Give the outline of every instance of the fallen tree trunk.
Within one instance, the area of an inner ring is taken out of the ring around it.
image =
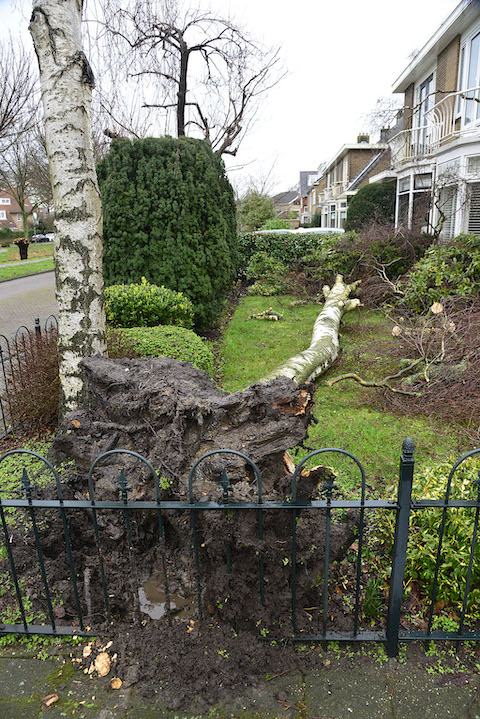
[[[359,283],[357,282],[348,285],[344,283],[342,275],[337,275],[335,283],[332,288],[324,285],[323,290],[325,301],[324,307],[317,318],[314,325],[311,344],[307,349],[296,355],[291,357],[267,375],[259,380],[259,382],[268,382],[278,377],[288,377],[298,384],[312,381],[328,369],[337,357],[339,350],[339,342],[338,333],[342,315],[360,305],[360,299],[350,299],[349,295],[355,290]]]

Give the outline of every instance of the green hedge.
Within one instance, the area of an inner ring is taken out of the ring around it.
[[[461,610],[475,520],[475,510],[466,508],[450,508],[447,513],[438,586],[437,601],[445,601],[447,607]],[[427,607],[434,577],[442,511],[442,506],[411,512],[405,579],[407,586],[411,588],[413,582],[417,582]],[[417,499],[444,500],[448,477],[454,460],[450,462],[443,462],[416,472],[413,484],[412,496]],[[474,459],[463,463],[457,470],[452,481],[450,499],[476,500],[477,490],[474,482],[478,477],[480,460]],[[379,513],[378,520],[369,535],[374,545],[385,547],[388,553],[392,552],[395,529],[395,514],[389,511]],[[480,542],[477,541],[467,611],[467,616],[473,619],[480,619]],[[395,492],[392,488],[392,499]]]
[[[373,221],[393,223],[395,216],[395,203],[396,191],[394,186],[381,183],[372,183],[360,188],[357,193],[353,196],[348,207],[345,225],[345,230],[359,230],[365,225]]]
[[[222,160],[213,153],[208,143],[197,139],[163,137],[132,141],[124,139],[112,142],[109,152],[97,168],[104,210],[104,275],[106,285],[139,282],[143,275],[151,282],[182,292],[194,303],[196,326],[209,326],[221,312],[226,294],[235,280],[237,268],[235,203],[232,188],[227,178]]]
[[[155,327],[135,327],[122,329],[122,333],[129,343],[133,345],[136,356],[141,357],[156,357],[165,356],[174,359],[189,362],[198,368],[204,370],[212,377],[214,373],[214,357],[212,351],[197,334],[191,330],[182,327],[166,326],[159,326]]]
[[[240,265],[245,270],[256,252],[266,252],[277,260],[289,265],[293,265],[306,255],[315,250],[319,249],[325,244],[334,245],[346,236],[342,233],[303,233],[274,232],[261,234],[249,233],[240,233],[238,237],[238,246],[240,257]]]
[[[425,311],[435,302],[449,296],[459,296],[466,297],[477,296],[480,292],[480,236],[469,234],[461,234],[448,244],[429,248],[422,259],[415,264],[410,275],[405,291],[404,304],[414,311]]]
[[[162,286],[157,286],[149,283],[143,278],[140,284],[120,285],[113,285],[105,289],[105,306],[107,322],[112,327],[148,327],[165,324],[189,327],[193,326],[194,311],[192,302],[180,292],[176,292]]]

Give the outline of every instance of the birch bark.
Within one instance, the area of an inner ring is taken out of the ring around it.
[[[55,213],[55,257],[56,293],[59,310],[59,357],[61,388],[60,415],[79,406],[83,400],[85,388],[84,375],[79,363],[82,357],[95,354],[104,354],[106,350],[102,263],[102,210],[93,154],[90,125],[91,96],[94,80],[90,66],[82,49],[81,36],[81,18],[84,0],[34,0],[30,29],[39,65],[47,147]]]
[[[312,381],[326,370],[334,361],[338,355],[339,349],[339,339],[338,335],[340,323],[343,314],[357,307],[361,301],[357,299],[349,299],[349,294],[356,289],[358,282],[350,285],[344,284],[342,275],[337,275],[335,283],[333,287],[324,286],[323,291],[325,299],[324,307],[316,319],[313,330],[311,344],[306,350],[290,358],[258,382],[267,382],[281,376],[289,377],[299,384]]]

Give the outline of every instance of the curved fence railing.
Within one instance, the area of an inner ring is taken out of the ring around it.
[[[310,453],[296,465],[282,496],[251,458],[236,450],[218,448],[198,458],[175,490],[148,459],[129,449],[113,449],[96,457],[82,483],[58,472],[48,460],[29,450],[13,450],[0,457],[0,464],[16,461],[9,473],[21,475],[8,491],[0,489],[0,559],[9,578],[5,583],[11,606],[1,620],[0,633],[89,634],[119,619],[138,623],[139,629],[146,621],[139,593],[146,568],[159,567],[165,618],[171,625],[178,618],[179,575],[192,594],[191,624],[217,612],[235,626],[239,619],[261,627],[262,636],[300,641],[379,641],[387,643],[387,654],[395,656],[399,642],[419,639],[480,640],[474,625],[467,628],[471,593],[479,590],[478,529],[480,514],[480,476],[475,461],[480,449],[467,453],[454,464],[446,479],[444,495],[434,499],[411,498],[414,475],[414,443],[409,438],[403,443],[396,500],[367,498],[366,469],[352,453],[338,448],[323,448]],[[425,628],[405,629],[404,584],[412,514],[436,511],[438,532],[429,596],[425,598]],[[445,565],[445,539],[451,513],[470,512],[471,537],[464,551],[463,597],[455,631],[439,630],[434,621]],[[387,558],[388,591],[380,591],[383,619],[372,628],[367,610],[369,582],[375,583],[371,546],[366,546],[366,537],[374,532],[377,513],[390,515],[394,521],[393,549]],[[474,465],[462,479],[461,492],[454,483],[469,459]],[[342,626],[337,626],[340,603],[342,608]],[[348,474],[348,491],[341,487]],[[287,627],[280,621],[286,615]]]

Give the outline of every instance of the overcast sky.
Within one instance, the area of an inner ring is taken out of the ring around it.
[[[412,51],[421,48],[458,3],[454,0],[404,0],[400,3],[392,3],[387,0],[304,0],[300,3],[284,0],[200,0],[194,3],[204,9],[213,8],[224,16],[230,15],[266,45],[280,47],[287,75],[264,99],[254,126],[244,141],[236,158],[226,158],[227,167],[242,166],[229,172],[235,185],[245,189],[250,176],[255,179],[266,177],[270,173],[272,191],[286,190],[297,184],[299,171],[315,169],[320,163],[329,160],[345,143],[354,142],[358,133],[367,129],[367,114],[373,109],[378,98],[391,95],[391,85],[408,63]],[[9,27],[13,32],[26,31],[32,2],[16,0],[21,9],[22,20],[12,9],[10,0],[0,0],[2,15],[2,33]]]

